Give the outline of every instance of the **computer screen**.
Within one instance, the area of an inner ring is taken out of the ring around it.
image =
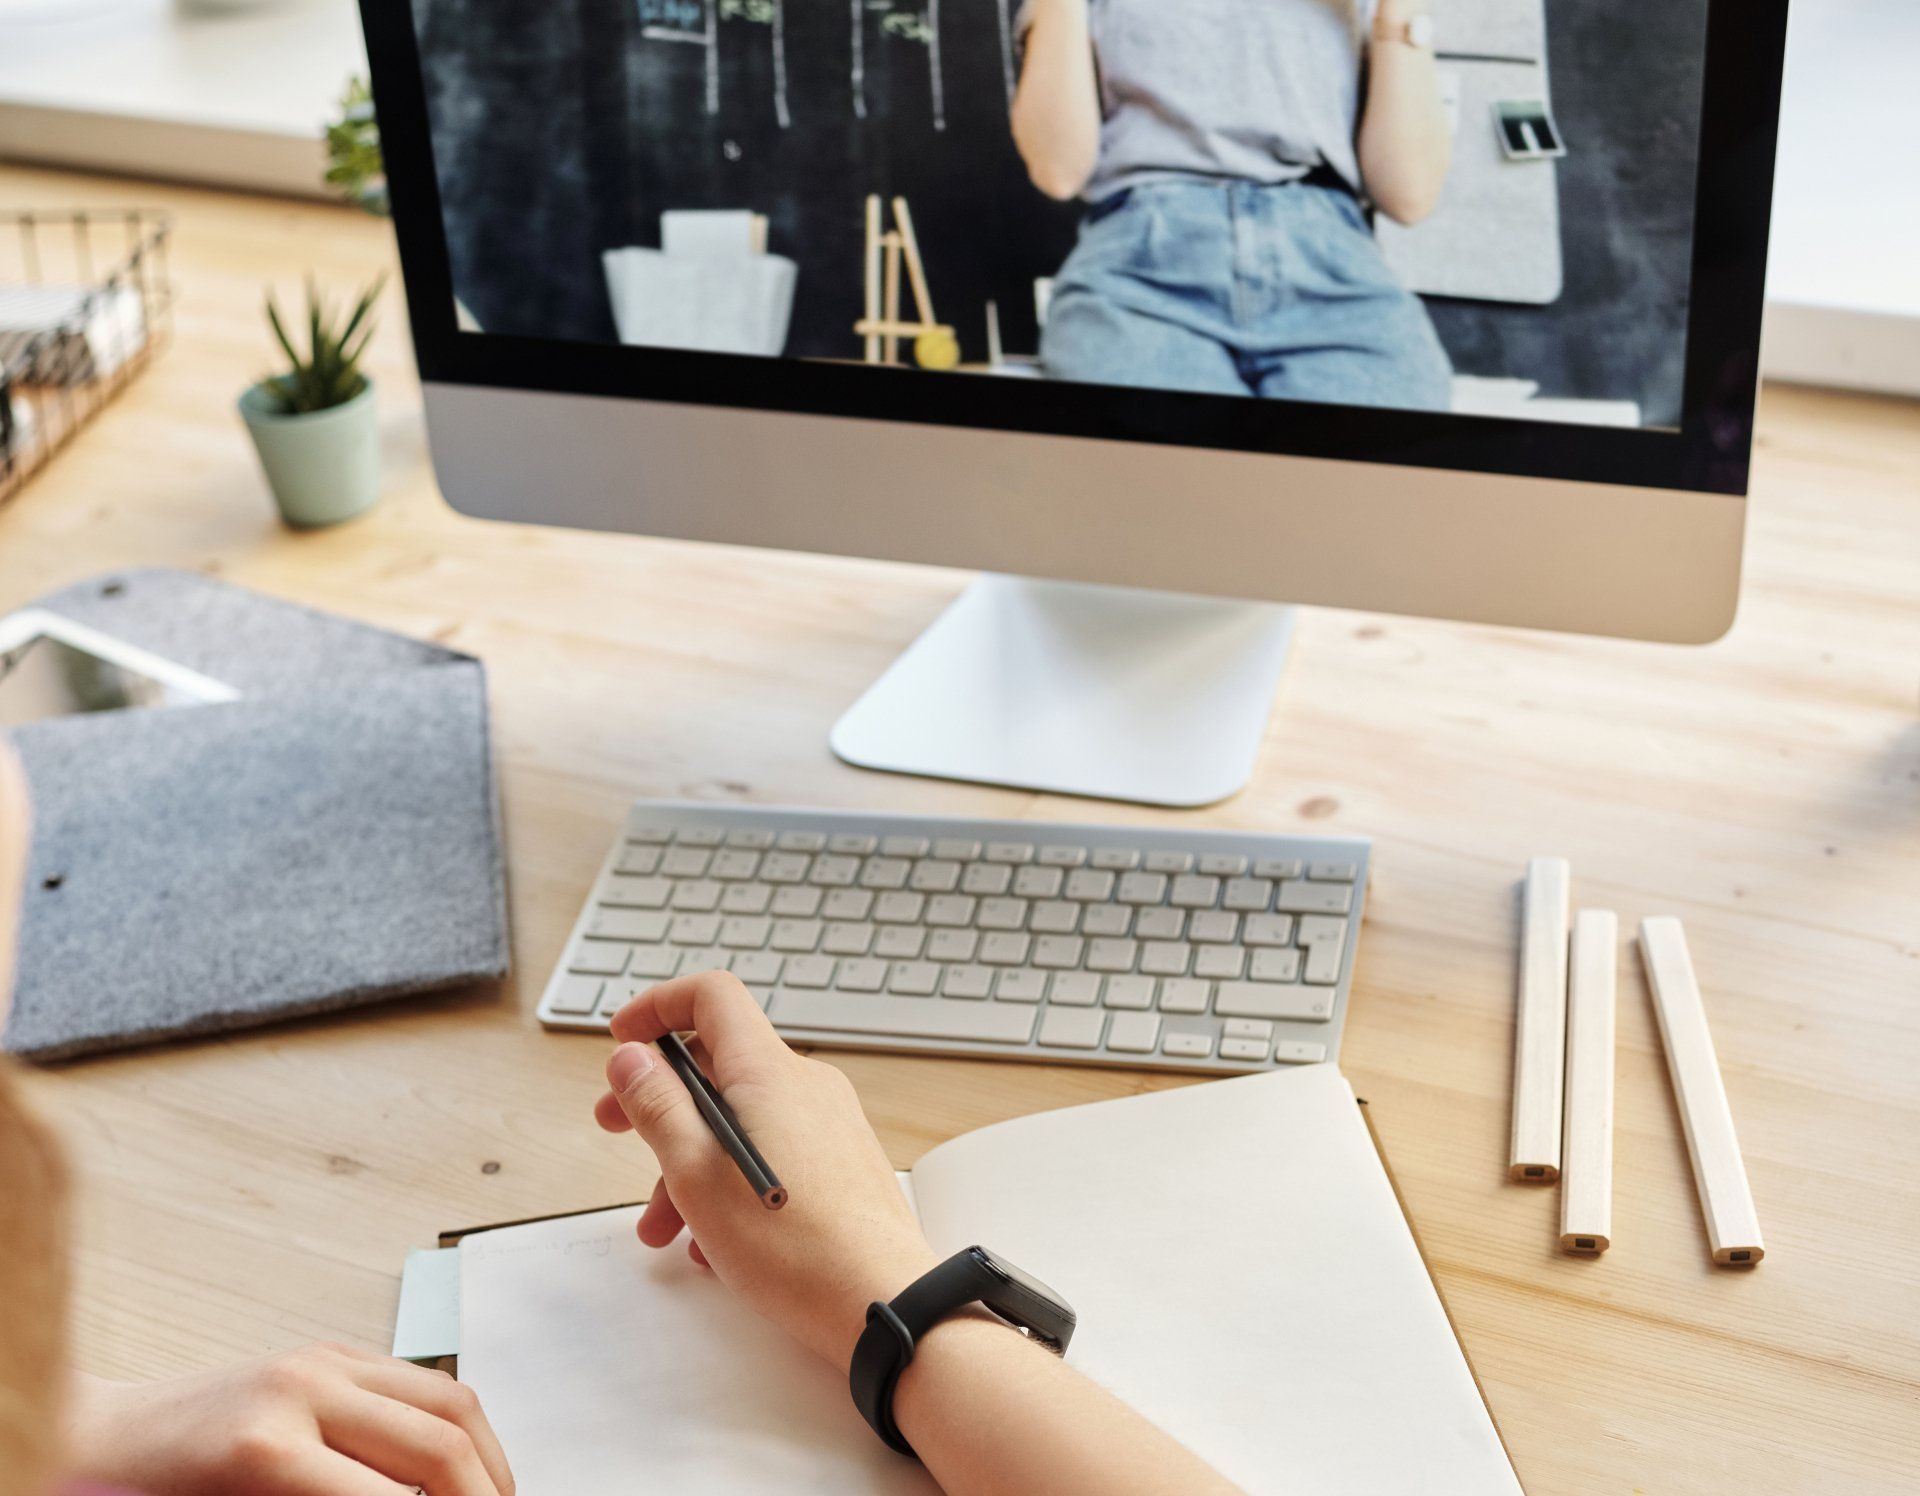
[[[423,369],[503,385],[516,367],[542,387],[1662,486],[1744,492],[1784,3],[1709,32],[1710,0],[1625,8],[1612,0],[1214,0],[557,0],[534,11],[506,0],[412,0],[410,9],[367,7],[380,91],[398,98],[390,147],[431,194],[431,245],[417,225],[402,232],[444,277],[445,348],[423,348]],[[451,353],[479,339],[539,344],[538,350]],[[1563,434],[1510,439],[1485,425],[1515,421]],[[742,371],[743,356],[782,364],[781,372]]]

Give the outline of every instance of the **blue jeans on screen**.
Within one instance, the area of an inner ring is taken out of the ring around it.
[[[1424,308],[1387,267],[1356,198],[1341,187],[1302,182],[1275,185],[1181,179],[1137,184],[1090,208],[1074,249],[1055,280],[1042,340],[1042,360],[1049,377],[1072,381],[1355,405],[1447,410],[1451,399],[1451,366]]]

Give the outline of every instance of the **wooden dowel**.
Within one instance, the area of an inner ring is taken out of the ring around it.
[[[934,323],[936,318],[909,207],[904,197],[896,196],[893,200],[894,212],[905,251],[907,266],[920,318],[923,322]]]
[[[881,305],[881,267],[882,203],[878,194],[869,194],[865,201],[864,307],[866,320],[872,322],[879,320]],[[865,336],[864,357],[867,363],[877,363],[880,359],[880,342],[877,336],[870,333]]]
[[[898,233],[890,232],[883,236],[885,252],[885,290],[884,297],[885,319],[888,324],[897,324],[899,320],[901,242]],[[898,336],[890,333],[884,336],[884,363],[893,364],[898,361]]]
[[[1617,917],[1610,911],[1581,909],[1573,923],[1569,959],[1564,1132],[1561,1190],[1561,1246],[1567,1251],[1585,1254],[1603,1252],[1611,1245],[1611,1190],[1616,990]]]
[[[1546,1182],[1558,1179],[1561,1163],[1563,1086],[1564,1078],[1570,867],[1564,858],[1536,857],[1529,862],[1524,886],[1516,1019],[1510,1175],[1516,1181]]]

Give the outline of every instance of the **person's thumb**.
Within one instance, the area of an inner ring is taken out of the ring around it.
[[[606,1072],[611,1090],[632,1126],[667,1171],[710,1138],[687,1089],[653,1045],[629,1042],[618,1046],[608,1061]]]

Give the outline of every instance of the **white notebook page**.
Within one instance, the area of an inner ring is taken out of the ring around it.
[[[659,1252],[640,1245],[634,1233],[639,1208],[625,1208],[472,1235],[461,1244],[460,1377],[477,1391],[514,1469],[519,1496],[711,1496],[715,1493],[791,1493],[795,1496],[934,1496],[936,1488],[918,1464],[889,1451],[872,1435],[852,1404],[845,1377],[738,1302],[679,1245]]]
[[[1068,1358],[1250,1491],[1322,1496],[1517,1496],[1520,1488],[1421,1259],[1349,1085],[1332,1065],[1320,1065],[1046,1113],[982,1129],[935,1148],[912,1171],[919,1212],[935,1250],[945,1254],[979,1241],[1060,1291],[1080,1316]]]

